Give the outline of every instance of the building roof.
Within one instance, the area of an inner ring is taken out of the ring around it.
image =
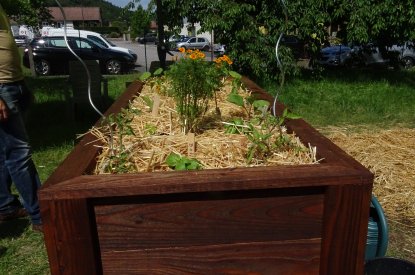
[[[100,21],[101,23],[101,17],[100,8],[98,7],[63,7],[63,9],[65,14],[66,20],[77,21]],[[50,15],[52,16],[52,20],[55,21],[62,21],[65,19],[64,18],[61,11],[59,7],[49,7]]]

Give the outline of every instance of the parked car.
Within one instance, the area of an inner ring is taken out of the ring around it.
[[[402,45],[393,45],[390,49],[399,53],[399,59],[403,67],[407,69],[412,68],[415,64],[415,46],[414,42],[406,42]]]
[[[213,47],[214,52],[220,55],[222,55],[226,53],[226,46],[222,44],[214,44]]]
[[[16,35],[18,36],[14,36],[14,40],[15,40],[17,46],[22,47],[26,47],[29,42],[29,38],[25,35]]]
[[[191,37],[187,39],[176,43],[176,48],[194,49],[198,49],[202,50],[207,51],[210,49],[210,44],[209,40],[203,37]]]
[[[157,34],[155,33],[148,33],[141,37],[137,37],[136,40],[137,42],[142,44],[151,43],[157,44]]]
[[[347,64],[351,61],[352,55],[351,53],[353,49],[345,45],[335,45],[333,46],[326,47],[322,49],[321,48],[319,59],[316,61],[320,64],[324,66],[342,66]]]
[[[171,35],[168,40],[171,43],[172,42],[176,43],[181,41],[182,39],[189,38],[188,36],[184,35]]]
[[[102,35],[100,33],[84,30],[71,29],[67,29],[66,34],[67,36],[76,37],[80,37],[87,38],[99,44],[100,44],[106,48],[111,48],[111,49],[120,51],[128,53],[134,55],[132,56],[136,56],[136,54],[130,50],[126,48],[116,46],[116,45],[107,39]],[[43,37],[50,36],[64,36],[64,29],[62,28],[43,27],[41,32]]]
[[[380,48],[374,43],[368,43],[361,45],[355,45],[351,48],[353,49],[352,54],[352,63],[360,66],[381,67],[388,67],[391,61],[390,58],[389,49],[385,48]]]
[[[32,49],[33,53],[33,59],[36,73],[39,75],[49,75],[53,73],[57,74],[60,73],[67,74],[69,70],[69,60],[76,60],[76,58],[70,51],[67,46],[63,36],[34,38],[29,45]],[[80,37],[67,37],[69,45],[79,57],[85,60],[99,60],[102,74],[119,74],[130,70],[135,67],[136,57],[128,53],[123,52],[106,48],[99,44],[89,39]],[[23,65],[30,68],[29,59],[28,48],[26,48],[23,58]]]

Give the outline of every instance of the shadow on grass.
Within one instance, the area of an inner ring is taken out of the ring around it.
[[[29,225],[30,224],[29,220],[24,218],[19,218],[21,219],[17,219],[8,221],[4,221],[0,223],[0,239],[5,238],[16,238],[22,235],[25,230]]]
[[[324,69],[319,75],[314,71],[305,69],[301,71],[302,78],[306,80],[317,79],[315,80],[322,79],[344,82],[347,83],[368,83],[380,81],[386,81],[392,85],[406,85],[412,87],[415,85],[415,74],[413,70],[395,69],[388,68],[384,67],[355,67],[357,68],[349,67],[330,67]]]
[[[27,78],[27,83],[34,93],[37,101],[31,107],[26,116],[26,125],[31,144],[33,150],[51,146],[58,146],[63,144],[77,143],[77,136],[86,132],[96,123],[100,116],[90,105],[79,106],[76,110],[65,100],[64,94],[65,84],[67,86],[66,77],[62,76],[57,77]],[[106,104],[106,109],[114,102],[111,98]]]

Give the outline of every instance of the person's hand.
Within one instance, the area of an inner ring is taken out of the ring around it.
[[[6,121],[8,118],[8,110],[7,106],[3,100],[1,98],[0,100],[0,122]]]

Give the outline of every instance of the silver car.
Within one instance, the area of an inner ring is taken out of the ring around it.
[[[207,51],[210,49],[210,44],[209,40],[203,37],[191,37],[186,40],[182,41],[181,41],[176,44],[177,48],[193,49],[197,49]]]
[[[399,58],[404,68],[408,69],[413,67],[415,64],[415,46],[414,42],[407,42],[402,45],[393,45],[390,50],[394,51],[399,52]]]

